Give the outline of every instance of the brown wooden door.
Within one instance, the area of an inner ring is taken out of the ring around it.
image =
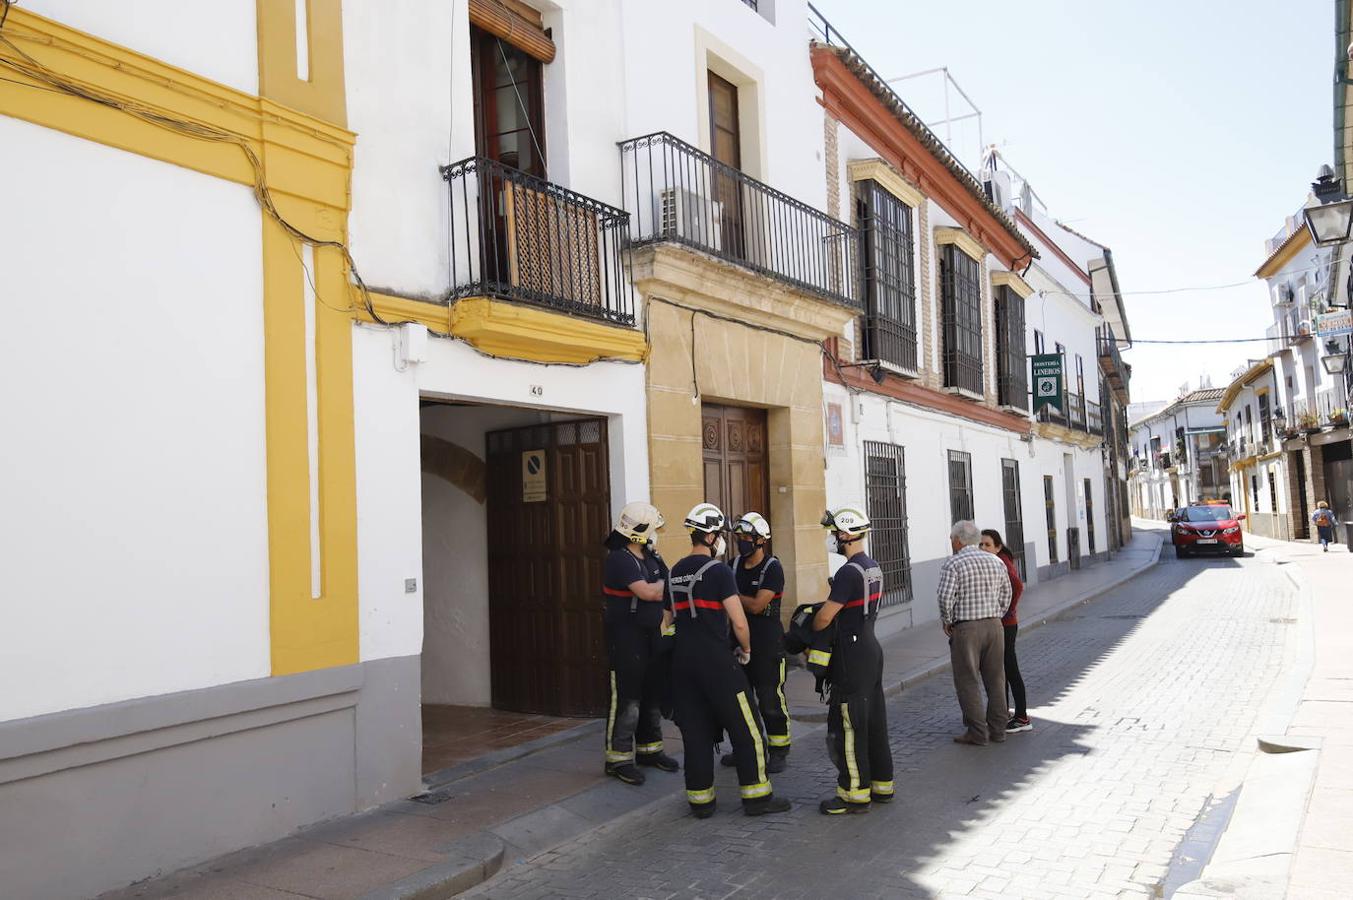
[[[746,245],[743,225],[741,184],[735,172],[741,172],[741,142],[737,87],[714,73],[708,71],[709,120],[711,155],[719,165],[714,166],[711,179],[712,198],[718,209],[720,247],[725,254],[737,259],[745,259]]]
[[[606,710],[606,669],[599,600],[604,552],[601,542],[609,527],[609,470],[606,420],[590,419],[492,432],[487,437],[487,500],[491,691],[493,707],[523,712],[576,716],[601,716]]]
[[[704,404],[702,408],[702,428],[705,499],[719,506],[731,522],[746,512],[757,511],[769,518],[768,471],[766,449],[766,410]]]

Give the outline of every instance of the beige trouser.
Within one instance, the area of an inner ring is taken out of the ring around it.
[[[1008,718],[1004,669],[1004,636],[1000,618],[993,617],[959,623],[954,626],[950,644],[953,679],[961,708],[967,736],[976,743],[986,744],[990,740],[1003,742]],[[986,693],[985,704],[982,695],[983,687]]]

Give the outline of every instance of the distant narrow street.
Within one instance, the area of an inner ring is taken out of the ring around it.
[[[750,820],[736,808],[736,788],[726,776],[719,784],[725,808],[710,822],[693,821],[678,797],[571,842],[500,875],[467,896],[501,898],[556,897],[1027,897],[1152,896],[1182,839],[1251,748],[1245,739],[1276,675],[1296,658],[1300,633],[1297,591],[1268,551],[1261,550],[1242,559],[1176,559],[1166,553],[1158,566],[1068,618],[1021,637],[1021,661],[1030,687],[1034,732],[1011,735],[1004,747],[962,748],[949,741],[960,730],[950,680],[941,674],[898,697],[889,710],[898,774],[898,801],[862,817],[829,820],[816,813],[816,800],[832,791],[833,776],[819,732],[801,737],[788,773],[775,779],[776,789],[797,804],[789,815]]]

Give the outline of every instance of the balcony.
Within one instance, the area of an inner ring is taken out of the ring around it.
[[[1104,433],[1102,407],[1097,403],[1088,400],[1079,394],[1066,393],[1066,412],[1051,406],[1044,406],[1040,408],[1036,417],[1037,421],[1057,425],[1071,430],[1102,437]]]
[[[449,301],[483,296],[545,307],[622,326],[635,325],[633,293],[623,268],[629,254],[629,215],[624,211],[484,157],[471,157],[441,169],[450,191],[452,281]]]
[[[1285,422],[1287,436],[1291,437],[1303,433],[1314,433],[1326,428],[1334,428],[1346,426],[1349,422],[1347,409],[1341,405],[1335,392],[1331,390],[1319,391],[1309,399],[1292,402],[1291,418]]]
[[[857,230],[725,164],[668,133],[658,132],[621,143],[623,204],[633,217],[633,245],[638,246],[661,242],[676,242],[745,268],[821,298],[858,309],[863,307]]]
[[[1122,358],[1115,337],[1110,333],[1099,339],[1098,352],[1101,370],[1111,389],[1119,401],[1125,404],[1129,402],[1129,370]]]

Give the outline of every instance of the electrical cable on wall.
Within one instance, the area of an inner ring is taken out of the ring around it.
[[[238,146],[247,159],[254,176],[252,189],[260,208],[294,240],[305,242],[317,248],[332,248],[340,252],[361,295],[364,307],[373,320],[382,325],[399,324],[385,321],[376,311],[367,286],[345,241],[315,238],[289,222],[277,208],[266,180],[262,162],[245,138],[217,127],[165,115],[156,111],[68,81],[17,46],[4,34],[0,32],[0,45],[15,53],[20,59],[0,56],[0,65],[42,84],[38,85],[16,82],[24,86],[56,91],[123,112],[141,121],[187,137]],[[4,4],[0,11],[1,28],[13,0],[0,0]]]

